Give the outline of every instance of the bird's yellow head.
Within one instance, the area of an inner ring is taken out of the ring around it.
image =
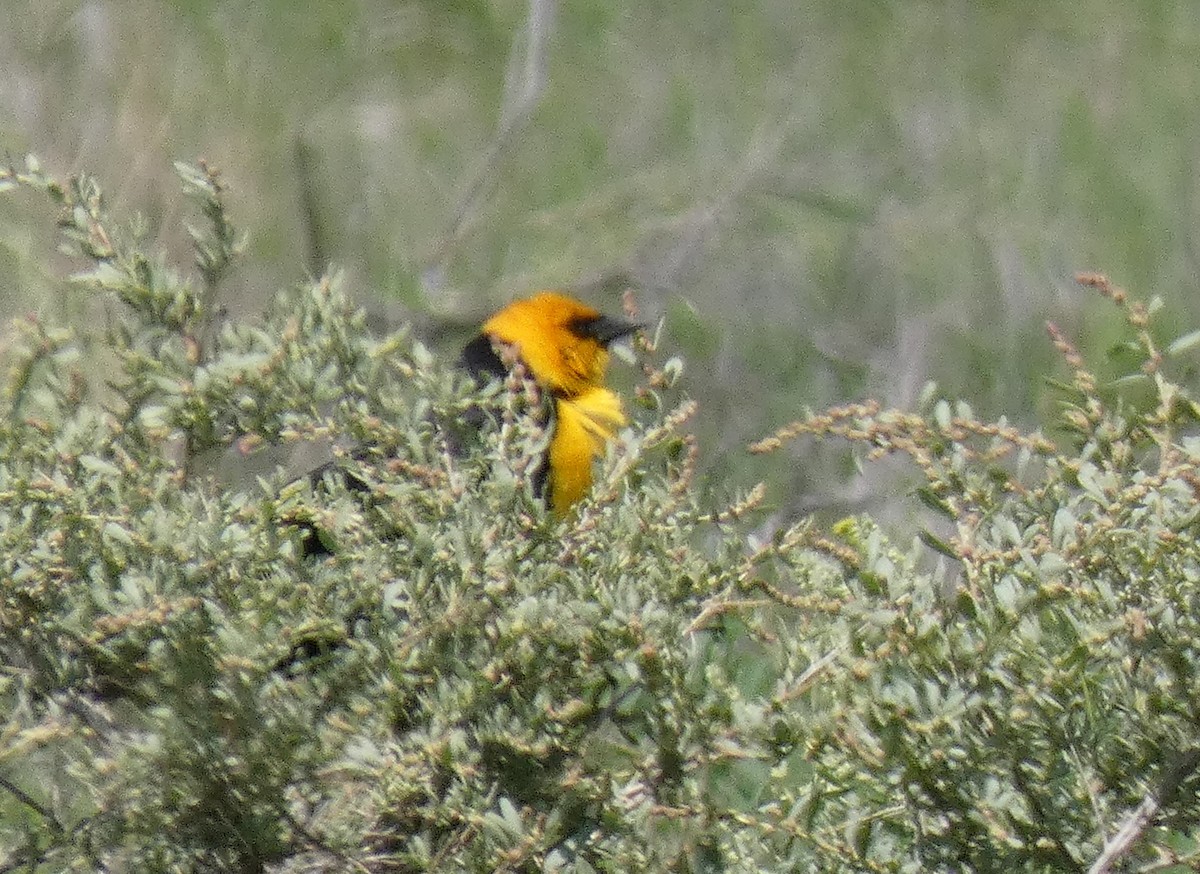
[[[514,347],[523,363],[537,382],[554,394],[571,397],[603,383],[608,361],[607,347],[611,342],[636,330],[635,324],[605,316],[583,303],[558,292],[544,291],[525,299],[516,301],[499,311],[481,326],[483,335]]]

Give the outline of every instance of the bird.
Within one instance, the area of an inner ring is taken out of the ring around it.
[[[506,377],[515,361],[550,400],[550,437],[546,451],[533,476],[534,495],[544,501],[552,516],[563,519],[592,488],[594,463],[627,420],[619,396],[605,384],[609,359],[608,346],[642,328],[640,324],[605,314],[561,291],[546,290],[509,303],[486,320],[475,337],[463,348],[457,364],[479,382]],[[305,558],[330,556],[332,546],[308,513],[288,520],[301,534],[300,555]],[[311,472],[305,479],[315,488],[332,472],[341,477],[347,488],[366,497],[370,490],[362,478],[330,461]],[[354,455],[366,455],[362,448]]]
[[[562,517],[591,489],[593,461],[604,453],[606,445],[627,422],[618,395],[605,385],[610,344],[637,331],[641,325],[619,318],[610,317],[559,291],[542,291],[507,305],[482,324],[480,334],[464,347],[461,357],[462,366],[477,378],[502,377],[509,371],[505,360],[518,359],[537,385],[552,398],[551,436],[547,452],[534,480],[535,493],[544,498],[553,514]]]
[[[605,315],[569,295],[556,291],[542,291],[508,304],[483,323],[479,334],[463,348],[458,365],[480,382],[509,375],[511,363],[518,360],[541,390],[551,398],[551,434],[546,453],[534,477],[534,494],[545,500],[552,515],[562,519],[591,490],[594,463],[627,420],[619,396],[605,384],[610,344],[641,329],[641,324]],[[346,620],[346,630],[332,629],[300,635],[285,654],[273,664],[272,673],[290,676],[299,669],[342,649],[353,635],[353,625],[361,616]],[[309,515],[290,519],[289,524],[300,532],[300,557],[307,559],[331,556],[334,548]],[[341,476],[347,488],[366,499],[371,487],[361,478],[329,461],[308,475],[309,484],[317,487],[331,471]]]

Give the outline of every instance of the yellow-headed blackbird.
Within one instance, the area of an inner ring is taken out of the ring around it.
[[[560,516],[585,495],[592,484],[593,464],[615,432],[626,423],[619,397],[604,384],[609,357],[607,347],[615,340],[633,332],[640,326],[621,319],[611,318],[564,294],[546,291],[507,305],[483,324],[480,335],[465,346],[461,358],[463,367],[478,378],[502,377],[508,373],[506,362],[518,359],[535,382],[551,398],[551,439],[534,484],[537,493],[545,497],[552,512]],[[352,634],[350,618],[345,633],[334,630],[302,636],[272,669],[283,674],[340,649]],[[313,521],[292,519],[291,523],[299,530],[301,555],[308,557],[328,555],[330,551]],[[365,482],[346,469],[339,472],[350,490],[365,493],[370,490]],[[336,465],[330,462],[309,476],[317,484]]]
[[[638,326],[622,319],[611,318],[564,294],[546,291],[509,304],[485,322],[478,337],[465,347],[462,358],[465,367],[475,375],[504,375],[507,370],[497,345],[508,346],[538,385],[552,397],[552,434],[547,454],[535,485],[555,513],[562,514],[585,495],[592,483],[593,461],[604,452],[606,443],[626,421],[619,398],[604,383],[609,358],[607,347],[615,340],[633,332]]]
[[[583,303],[558,292],[545,291],[507,305],[484,323],[480,334],[463,348],[461,366],[479,379],[505,376],[508,372],[506,361],[520,360],[528,374],[551,399],[551,436],[546,455],[535,474],[534,489],[560,517],[591,488],[594,460],[603,454],[606,444],[626,422],[619,397],[604,384],[610,343],[633,332],[639,325],[603,315]],[[326,555],[331,552],[319,527],[309,519],[292,517],[288,522],[301,531],[301,554],[308,557]],[[337,462],[331,462],[310,473],[309,480],[316,486],[333,470],[352,491],[366,494],[370,488],[350,470],[343,470]]]

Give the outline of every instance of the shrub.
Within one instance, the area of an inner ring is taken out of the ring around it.
[[[284,293],[258,321],[222,319],[220,293],[243,242],[227,219],[220,176],[206,166],[179,169],[207,224],[192,231],[199,277],[186,278],[109,220],[94,181],[55,182],[33,164],[0,174],[0,188],[42,189],[60,209],[64,238],[84,265],[71,284],[108,303],[107,325],[95,333],[28,318],[13,326],[0,439],[0,870],[472,871],[1075,870],[1197,862],[1196,545],[1195,406],[1165,364],[1195,346],[1193,334],[1160,351],[1148,312],[1098,277],[1085,277],[1124,312],[1152,402],[1136,407],[1107,392],[1056,328],[1050,334],[1070,368],[1059,440],[977,420],[965,406],[939,401],[914,414],[857,404],[808,417],[755,447],[766,452],[803,435],[845,438],[871,455],[906,454],[925,479],[917,498],[940,519],[901,549],[867,518],[846,519],[827,532],[805,519],[762,539],[761,487],[719,507],[691,482],[697,447],[683,430],[694,407],[677,396],[678,365],[640,341],[639,419],[607,459],[593,496],[565,522],[546,516],[529,485],[544,440],[536,395],[517,379],[481,390],[404,333],[372,339],[333,275]],[[293,480],[278,464],[262,477],[217,475],[241,459],[317,439],[363,450],[338,456],[358,482]],[[318,526],[333,555],[317,561],[302,556],[300,527]]]

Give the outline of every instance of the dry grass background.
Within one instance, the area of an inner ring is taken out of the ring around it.
[[[1078,268],[1102,269],[1146,298],[1160,294],[1181,333],[1197,322],[1197,253],[1200,27],[1189,4],[1090,0],[1073,3],[886,2],[628,3],[609,0],[291,3],[5,0],[0,39],[0,148],[16,159],[31,150],[57,171],[88,170],[102,178],[119,211],[142,214],[163,247],[183,252],[185,209],[170,164],[202,157],[225,170],[235,217],[252,232],[249,255],[223,301],[235,313],[252,312],[278,288],[335,263],[385,324],[412,317],[423,334],[448,345],[496,304],[536,286],[568,286],[613,309],[623,287],[634,286],[647,317],[666,316],[666,341],[686,356],[710,481],[721,491],[766,476],[782,509],[873,508],[874,484],[842,485],[850,467],[834,450],[798,446],[791,462],[750,460],[743,447],[802,410],[873,395],[888,404],[913,404],[929,378],[985,415],[1034,422],[1048,401],[1042,377],[1058,372],[1041,324],[1050,316],[1099,354],[1115,329],[1106,312],[1086,310],[1069,277]],[[9,315],[35,308],[77,319],[87,306],[62,290],[50,219],[40,204],[8,197],[0,205],[0,310]]]

